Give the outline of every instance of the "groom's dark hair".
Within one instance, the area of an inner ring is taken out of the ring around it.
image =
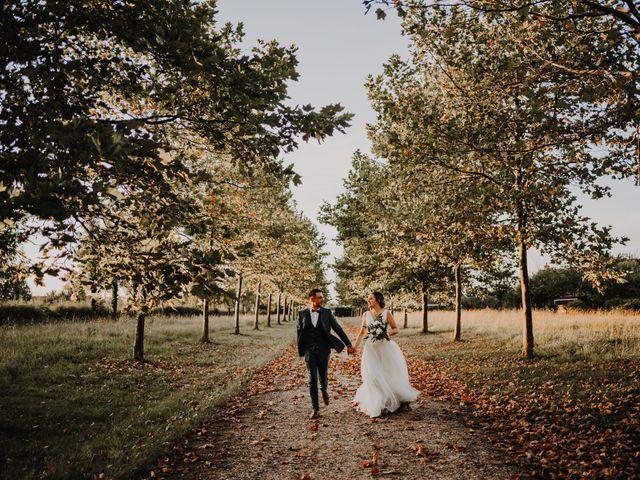
[[[322,293],[322,290],[317,288],[316,288],[309,290],[307,297],[309,298],[313,297],[318,293]]]

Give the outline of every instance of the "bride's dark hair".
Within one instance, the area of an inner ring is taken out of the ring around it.
[[[373,291],[372,293],[380,307],[383,308],[385,305],[384,297],[382,293],[377,291]]]

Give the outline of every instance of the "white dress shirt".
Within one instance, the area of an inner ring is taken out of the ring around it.
[[[315,329],[316,326],[319,318],[319,311],[317,312],[315,312],[311,310],[310,313],[312,325],[313,325]]]

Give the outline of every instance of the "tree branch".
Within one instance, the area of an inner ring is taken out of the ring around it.
[[[589,0],[581,0],[581,3],[592,8],[596,10],[613,16],[633,27],[634,31],[640,32],[640,22],[635,20],[629,16],[618,10],[605,5],[602,5],[596,2]]]

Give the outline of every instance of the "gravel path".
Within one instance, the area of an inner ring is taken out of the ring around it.
[[[217,479],[296,479],[300,480],[381,478],[398,479],[502,479],[519,478],[513,468],[506,466],[480,433],[466,427],[452,404],[422,396],[412,406],[412,411],[393,414],[377,419],[371,419],[351,408],[351,401],[359,382],[359,357],[332,354],[330,366],[330,406],[321,405],[320,419],[310,420],[311,407],[306,382],[306,368],[292,346],[285,354],[260,372],[242,397],[227,404],[221,412],[174,448],[172,453],[159,459],[157,466],[143,478]]]

